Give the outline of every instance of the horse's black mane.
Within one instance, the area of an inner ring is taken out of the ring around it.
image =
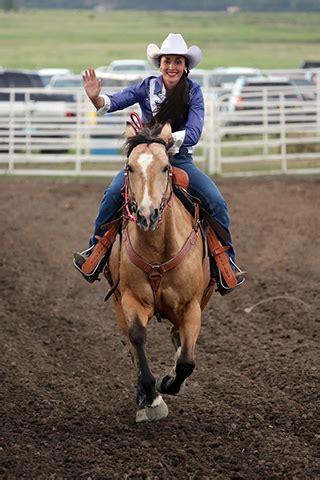
[[[137,146],[141,144],[146,144],[148,145],[152,143],[158,143],[164,145],[166,148],[169,157],[169,150],[173,144],[173,140],[167,143],[165,140],[160,137],[160,134],[162,129],[162,125],[156,125],[155,127],[151,128],[146,127],[135,135],[128,138],[127,139],[123,147],[124,152],[125,152],[128,158],[132,150]]]

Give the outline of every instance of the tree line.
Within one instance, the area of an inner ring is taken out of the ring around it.
[[[275,12],[279,11],[290,12],[297,12],[320,11],[320,4],[319,0],[197,0],[197,3],[192,0],[175,0],[175,3],[170,0],[162,0],[161,5],[158,0],[139,0],[138,5],[130,0],[0,0],[0,8],[7,10],[25,8],[50,9],[91,9],[97,7],[104,7],[108,9],[151,10],[172,10],[195,11],[224,11],[231,6],[239,7],[240,11],[263,12]]]

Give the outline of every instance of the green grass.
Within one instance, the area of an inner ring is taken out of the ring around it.
[[[10,12],[0,11],[0,62],[3,67],[36,69],[44,67],[66,67],[80,73],[85,67],[107,64],[114,59],[127,58],[145,58],[145,51],[148,43],[160,43],[169,32],[181,32],[189,44],[199,45],[203,51],[203,59],[199,67],[208,69],[219,66],[238,65],[265,68],[297,68],[303,59],[311,59],[320,60],[320,13],[314,13],[279,13],[269,14],[243,13],[232,15],[214,12],[149,12],[115,11],[100,13],[88,11],[56,10],[22,10]]]

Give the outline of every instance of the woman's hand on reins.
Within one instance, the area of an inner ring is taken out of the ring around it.
[[[96,74],[94,69],[87,69],[82,76],[83,80],[84,89],[85,89],[87,95],[91,101],[97,108],[101,108],[104,104],[104,102],[102,98],[101,97],[102,103],[99,101],[99,97],[101,90],[101,80],[97,79]]]

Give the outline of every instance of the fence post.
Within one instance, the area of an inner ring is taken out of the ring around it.
[[[26,152],[27,160],[29,155],[31,155],[31,146],[30,148],[31,140],[30,136],[31,130],[31,106],[30,91],[26,91],[25,94],[25,103],[26,107],[25,116],[25,134],[26,148]]]
[[[209,152],[208,167],[208,171],[209,175],[216,173],[215,156],[215,138],[216,134],[214,108],[214,100],[209,98],[209,120],[208,122],[209,126],[208,130],[209,134]]]
[[[13,88],[10,92],[9,101],[9,148],[8,169],[8,173],[13,175],[14,171],[14,151],[15,131],[14,133],[15,125],[15,116],[14,118],[15,111],[14,106],[15,108],[15,91]]]
[[[318,69],[316,73],[315,80],[316,78],[315,84],[316,82],[316,123],[318,133],[320,130],[320,69]]]
[[[81,111],[81,103],[82,95],[78,92],[76,95],[76,147],[75,170],[75,174],[78,175],[81,173],[82,160],[81,157],[81,120],[82,116]]]
[[[269,114],[268,103],[268,93],[267,88],[263,88],[263,97],[262,95],[263,108],[262,112],[263,116],[263,155],[267,156],[268,154],[268,138],[269,136],[268,131],[269,117],[268,119]]]
[[[221,115],[221,105],[222,99],[221,101],[219,97],[217,100],[213,102],[213,107],[214,129],[214,135],[215,143],[214,147],[215,169],[215,173],[220,174],[222,173],[222,162],[221,135],[220,124],[221,118],[220,113]]]
[[[286,125],[284,97],[284,94],[285,93],[281,92],[279,97],[280,103],[280,129],[281,151],[281,170],[283,173],[287,173],[287,158],[286,137]]]

